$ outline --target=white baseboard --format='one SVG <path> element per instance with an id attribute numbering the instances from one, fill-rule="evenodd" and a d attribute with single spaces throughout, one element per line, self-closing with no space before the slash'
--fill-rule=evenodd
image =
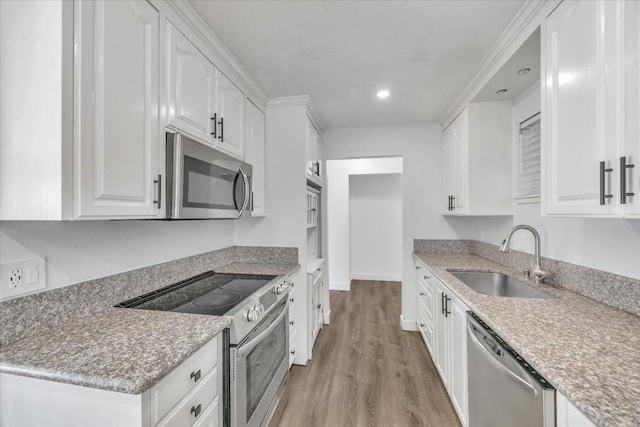
<path id="1" fill-rule="evenodd" d="M 418 331 L 417 325 L 415 320 L 405 319 L 401 314 L 400 317 L 400 321 L 401 329 L 405 331 Z"/>
<path id="2" fill-rule="evenodd" d="M 360 280 L 383 281 L 401 281 L 401 275 L 377 274 L 357 273 L 353 273 L 351 276 L 352 280 Z"/>
<path id="3" fill-rule="evenodd" d="M 330 324 L 330 320 L 331 310 L 328 310 L 323 316 L 323 323 L 326 324 Z"/>
<path id="4" fill-rule="evenodd" d="M 340 291 L 350 291 L 350 283 L 330 283 L 329 289 L 331 290 Z"/>

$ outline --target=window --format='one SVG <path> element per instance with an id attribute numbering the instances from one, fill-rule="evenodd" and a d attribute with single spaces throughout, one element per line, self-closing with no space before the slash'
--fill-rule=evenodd
<path id="1" fill-rule="evenodd" d="M 517 185 L 515 198 L 521 201 L 539 201 L 540 193 L 540 177 L 541 171 L 540 166 L 541 154 L 540 150 L 541 138 L 541 119 L 540 112 L 520 124 L 518 151 L 518 166 Z"/>

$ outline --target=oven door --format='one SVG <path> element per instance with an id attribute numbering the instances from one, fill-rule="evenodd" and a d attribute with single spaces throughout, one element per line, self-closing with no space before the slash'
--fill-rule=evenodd
<path id="1" fill-rule="evenodd" d="M 239 345 L 231 348 L 231 427 L 256 427 L 264 425 L 270 407 L 276 397 L 278 390 L 288 371 L 289 338 L 288 333 L 288 313 L 287 298 L 283 303 L 279 304 Z"/>
<path id="2" fill-rule="evenodd" d="M 167 218 L 175 219 L 237 218 L 250 215 L 251 207 L 251 194 L 252 166 L 180 134 L 167 133 Z"/>

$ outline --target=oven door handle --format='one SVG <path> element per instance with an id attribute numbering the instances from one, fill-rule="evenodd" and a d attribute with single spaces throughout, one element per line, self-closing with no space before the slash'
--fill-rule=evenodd
<path id="1" fill-rule="evenodd" d="M 276 328 L 277 328 L 279 323 L 288 313 L 287 305 L 285 303 L 282 313 L 272 322 L 270 326 L 253 339 L 245 344 L 241 345 L 238 349 L 238 357 L 243 358 L 252 350 L 268 335 Z"/>
<path id="2" fill-rule="evenodd" d="M 244 185 L 244 198 L 242 206 L 240 210 L 239 211 L 239 216 L 242 216 L 244 212 L 247 208 L 249 203 L 250 197 L 250 184 L 249 179 L 245 172 L 243 170 L 241 166 L 239 169 L 239 173 L 242 177 Z"/>

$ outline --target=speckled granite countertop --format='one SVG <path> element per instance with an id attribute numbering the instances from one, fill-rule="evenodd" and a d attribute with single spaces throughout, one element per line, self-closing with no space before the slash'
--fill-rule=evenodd
<path id="1" fill-rule="evenodd" d="M 209 341 L 230 324 L 229 319 L 224 317 L 119 308 L 110 308 L 94 314 L 70 321 L 55 328 L 37 333 L 4 348 L 0 352 L 0 372 L 133 394 L 142 393 L 155 384 L 188 357 Z"/>
<path id="2" fill-rule="evenodd" d="M 479 316 L 579 409 L 600 426 L 640 426 L 640 317 L 613 308 L 564 289 L 546 285 L 531 285 L 557 297 L 557 299 L 532 299 L 495 297 L 478 294 L 452 275 L 446 270 L 469 270 L 502 272 L 522 280 L 520 274 L 505 267 L 475 255 L 418 253 L 413 256 L 424 264 Z"/>
<path id="3" fill-rule="evenodd" d="M 133 394 L 138 394 L 148 389 L 230 324 L 230 320 L 226 317 L 116 308 L 109 308 L 104 310 L 48 328 L 43 328 L 21 340 L 0 349 L 0 372 Z M 237 262 L 214 269 L 220 273 L 282 275 L 294 273 L 301 267 L 297 264 L 272 264 Z"/>
<path id="4" fill-rule="evenodd" d="M 235 262 L 216 269 L 214 270 L 218 273 L 241 274 L 272 275 L 286 275 L 294 273 L 298 271 L 300 267 L 298 264 L 267 264 L 255 263 Z"/>

